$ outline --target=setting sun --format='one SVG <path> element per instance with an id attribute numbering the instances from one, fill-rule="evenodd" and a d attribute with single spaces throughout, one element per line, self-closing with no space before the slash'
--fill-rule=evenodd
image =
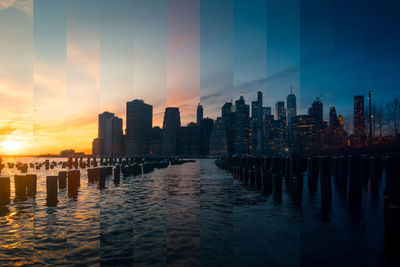
<path id="1" fill-rule="evenodd" d="M 2 148 L 6 151 L 11 152 L 17 151 L 21 146 L 21 142 L 17 141 L 5 141 L 1 143 Z"/>

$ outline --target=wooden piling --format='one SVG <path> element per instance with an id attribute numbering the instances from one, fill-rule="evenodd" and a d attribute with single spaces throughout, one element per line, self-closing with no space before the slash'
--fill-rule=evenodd
<path id="1" fill-rule="evenodd" d="M 57 190 L 58 184 L 58 176 L 47 176 L 46 179 L 46 187 L 47 195 L 46 202 L 48 206 L 56 206 L 58 201 L 58 188 Z"/>
<path id="2" fill-rule="evenodd" d="M 8 205 L 10 202 L 10 177 L 0 177 L 0 206 L 4 205 Z"/>

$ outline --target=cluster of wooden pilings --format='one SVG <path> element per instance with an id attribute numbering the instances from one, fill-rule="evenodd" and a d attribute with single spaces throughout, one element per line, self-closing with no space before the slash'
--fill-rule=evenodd
<path id="1" fill-rule="evenodd" d="M 81 171 L 87 168 L 87 176 L 89 184 L 93 184 L 98 183 L 100 189 L 106 188 L 106 179 L 112 177 L 115 184 L 119 183 L 121 177 L 136 176 L 145 173 L 150 173 L 156 168 L 160 169 L 168 167 L 169 163 L 180 164 L 188 162 L 187 160 L 172 159 L 166 158 L 137 158 L 132 157 L 128 158 L 114 157 L 100 158 L 98 162 L 95 158 L 88 157 L 87 160 L 80 158 L 69 158 L 67 162 L 58 161 L 52 161 L 46 160 L 42 162 L 32 163 L 7 163 L 7 167 L 11 169 L 16 168 L 21 171 L 21 175 L 14 175 L 15 197 L 15 201 L 24 201 L 30 198 L 35 198 L 37 190 L 37 174 L 25 174 L 28 170 L 28 166 L 33 169 L 40 170 L 43 166 L 46 170 L 53 169 L 58 166 L 70 169 L 60 171 L 55 175 L 46 176 L 46 204 L 49 206 L 55 206 L 58 202 L 58 194 L 59 190 L 67 190 L 67 194 L 69 198 L 76 199 L 78 195 L 78 191 L 81 184 Z M 11 189 L 10 177 L 0 177 L 0 206 L 10 205 Z M 3 169 L 5 164 L 0 163 Z"/>
<path id="2" fill-rule="evenodd" d="M 259 189 L 265 194 L 272 194 L 274 199 L 279 200 L 282 196 L 282 183 L 284 182 L 292 195 L 294 201 L 300 202 L 302 196 L 303 178 L 306 174 L 309 191 L 314 194 L 317 190 L 319 182 L 321 197 L 321 210 L 326 211 L 331 209 L 332 201 L 332 184 L 335 184 L 342 197 L 346 197 L 352 207 L 360 205 L 362 198 L 362 186 L 367 185 L 371 193 L 377 193 L 384 172 L 386 180 L 386 187 L 383 194 L 384 200 L 384 216 L 386 239 L 389 244 L 400 244 L 400 155 L 352 155 L 350 156 L 319 156 L 307 158 L 273 157 L 227 156 L 216 161 L 217 166 L 232 173 L 235 178 L 242 181 L 246 185 Z"/>

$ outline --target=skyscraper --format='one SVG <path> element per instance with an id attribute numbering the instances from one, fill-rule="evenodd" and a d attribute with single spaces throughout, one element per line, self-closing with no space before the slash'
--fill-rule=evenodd
<path id="1" fill-rule="evenodd" d="M 323 105 L 319 98 L 318 98 L 312 103 L 312 107 L 309 109 L 308 114 L 314 117 L 315 121 L 317 127 L 322 127 L 323 123 Z"/>
<path id="2" fill-rule="evenodd" d="M 201 121 L 203 118 L 203 106 L 199 103 L 197 107 L 197 125 L 199 126 Z"/>
<path id="3" fill-rule="evenodd" d="M 297 116 L 296 98 L 292 91 L 292 84 L 291 86 L 291 91 L 289 95 L 287 97 L 287 114 L 288 124 L 291 124 L 293 118 Z"/>
<path id="4" fill-rule="evenodd" d="M 284 120 L 285 118 L 286 113 L 285 108 L 284 101 L 278 101 L 277 103 L 276 101 L 275 108 L 275 119 L 278 120 Z"/>
<path id="5" fill-rule="evenodd" d="M 329 118 L 329 126 L 333 129 L 337 129 L 339 126 L 339 121 L 337 115 L 336 108 L 334 107 L 330 107 Z"/>
<path id="6" fill-rule="evenodd" d="M 166 107 L 164 115 L 163 127 L 162 142 L 162 155 L 177 155 L 179 150 L 178 149 L 179 130 L 181 125 L 180 120 L 180 115 L 179 108 L 173 107 Z"/>
<path id="7" fill-rule="evenodd" d="M 262 115 L 271 115 L 272 114 L 271 107 L 263 107 L 262 110 Z"/>
<path id="8" fill-rule="evenodd" d="M 209 153 L 212 155 L 224 155 L 228 153 L 229 153 L 228 148 L 228 139 L 225 125 L 224 121 L 222 117 L 218 117 L 215 121 L 214 125 L 211 132 L 210 141 L 209 143 L 210 151 Z"/>
<path id="9" fill-rule="evenodd" d="M 359 96 L 354 96 L 354 135 L 358 137 L 364 137 L 366 132 L 365 125 L 364 103 L 364 96 L 362 95 L 357 95 Z"/>
<path id="10" fill-rule="evenodd" d="M 233 136 L 234 118 L 233 107 L 232 103 L 228 102 L 222 106 L 221 111 L 222 115 L 221 119 L 226 132 L 226 136 L 227 140 L 226 139 L 227 145 L 227 153 L 232 154 L 233 152 Z"/>
<path id="11" fill-rule="evenodd" d="M 105 145 L 106 127 L 106 120 L 114 116 L 114 113 L 111 113 L 106 111 L 98 115 L 98 137 L 100 145 L 100 154 L 101 156 L 105 155 Z"/>
<path id="12" fill-rule="evenodd" d="M 234 123 L 234 132 L 233 130 L 234 138 L 233 144 L 234 146 L 234 153 L 239 154 L 248 153 L 249 149 L 249 105 L 246 105 L 242 94 L 241 93 L 239 100 L 236 100 L 235 104 Z"/>
<path id="13" fill-rule="evenodd" d="M 200 153 L 203 155 L 207 155 L 209 152 L 209 145 L 211 132 L 213 128 L 214 122 L 211 118 L 205 118 L 200 121 Z"/>
<path id="14" fill-rule="evenodd" d="M 122 137 L 123 133 L 122 126 L 122 119 L 115 116 L 114 116 L 107 119 L 106 122 L 105 144 L 105 155 L 108 156 L 121 156 L 122 154 Z"/>
<path id="15" fill-rule="evenodd" d="M 184 127 L 180 127 L 179 138 L 179 154 L 188 156 L 191 155 L 199 155 L 200 153 L 200 127 L 196 124 L 192 122 L 188 124 L 188 125 Z"/>
<path id="16" fill-rule="evenodd" d="M 125 152 L 126 150 L 126 155 L 130 156 L 140 154 L 148 154 L 148 142 L 151 134 L 152 126 L 153 107 L 142 100 L 136 99 L 127 103 L 126 116 L 126 145 Z"/>

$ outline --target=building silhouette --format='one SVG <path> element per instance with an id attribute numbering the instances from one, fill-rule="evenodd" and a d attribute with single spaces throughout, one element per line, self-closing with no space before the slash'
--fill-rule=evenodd
<path id="1" fill-rule="evenodd" d="M 322 128 L 323 124 L 323 105 L 319 98 L 317 98 L 312 104 L 312 105 L 308 111 L 308 115 L 310 115 L 313 117 L 314 117 L 317 127 Z"/>
<path id="2" fill-rule="evenodd" d="M 200 123 L 203 118 L 203 106 L 199 103 L 197 107 L 197 112 L 196 114 L 197 118 L 197 122 L 196 120 L 197 125 L 200 125 Z"/>
<path id="3" fill-rule="evenodd" d="M 275 105 L 275 119 L 278 120 L 285 120 L 286 116 L 285 106 L 284 101 L 277 101 Z"/>
<path id="4" fill-rule="evenodd" d="M 122 119 L 115 116 L 111 117 L 106 120 L 106 131 L 104 140 L 105 146 L 105 156 L 121 156 L 122 154 L 122 140 L 123 136 L 122 123 Z"/>
<path id="5" fill-rule="evenodd" d="M 293 93 L 292 88 L 292 84 L 291 87 L 291 91 L 289 95 L 287 97 L 287 116 L 288 124 L 290 125 L 292 121 L 292 117 L 293 118 L 297 116 L 297 109 L 296 105 L 297 105 L 296 101 L 296 97 Z"/>
<path id="6" fill-rule="evenodd" d="M 200 155 L 200 128 L 197 124 L 192 122 L 188 124 L 188 125 L 184 127 L 180 127 L 179 138 L 179 155 L 188 156 L 195 156 Z"/>
<path id="7" fill-rule="evenodd" d="M 354 129 L 353 131 L 355 136 L 359 138 L 364 138 L 366 133 L 365 123 L 364 96 L 362 95 L 358 95 L 354 96 L 354 117 L 353 121 L 354 125 Z"/>
<path id="8" fill-rule="evenodd" d="M 179 108 L 175 107 L 166 107 L 164 115 L 163 127 L 162 138 L 162 148 L 161 150 L 163 155 L 177 155 L 179 151 L 178 143 L 180 126 L 181 126 L 180 119 L 180 115 Z"/>
<path id="9" fill-rule="evenodd" d="M 210 118 L 205 118 L 200 121 L 200 154 L 203 155 L 208 155 L 209 153 L 209 148 L 211 132 L 213 128 L 214 124 L 214 121 Z"/>
<path id="10" fill-rule="evenodd" d="M 101 154 L 101 142 L 99 138 L 95 138 L 92 143 L 92 155 L 95 156 L 100 156 Z"/>
<path id="11" fill-rule="evenodd" d="M 249 139 L 249 105 L 246 105 L 242 93 L 239 99 L 235 101 L 234 112 L 233 136 L 233 140 L 234 152 L 237 154 L 241 154 L 248 153 L 250 144 Z"/>
<path id="12" fill-rule="evenodd" d="M 271 115 L 272 114 L 271 107 L 262 107 L 262 115 Z"/>
<path id="13" fill-rule="evenodd" d="M 105 150 L 106 144 L 105 146 L 106 127 L 106 121 L 110 118 L 114 116 L 114 113 L 111 113 L 106 111 L 98 115 L 98 137 L 100 145 L 100 156 L 102 156 L 106 154 Z"/>
<path id="14" fill-rule="evenodd" d="M 337 129 L 339 126 L 339 121 L 337 115 L 336 108 L 334 107 L 330 107 L 329 116 L 329 126 L 333 129 Z"/>
<path id="15" fill-rule="evenodd" d="M 214 125 L 211 132 L 210 139 L 210 149 L 209 154 L 214 155 L 224 155 L 229 153 L 228 148 L 228 139 L 226 127 L 226 123 L 225 123 L 223 118 L 222 117 L 218 117 L 215 121 Z"/>
<path id="16" fill-rule="evenodd" d="M 233 136 L 234 120 L 234 116 L 233 107 L 234 107 L 231 102 L 227 102 L 222 106 L 221 111 L 223 127 L 225 128 L 225 135 L 227 139 L 226 141 L 227 143 L 227 152 L 228 154 L 232 154 L 234 153 L 233 146 Z"/>
<path id="17" fill-rule="evenodd" d="M 142 100 L 135 99 L 135 100 L 126 103 L 126 127 L 125 148 L 125 152 L 127 156 L 131 156 L 135 155 L 146 154 L 149 152 L 148 147 L 148 143 L 150 139 L 152 127 L 153 107 Z"/>

